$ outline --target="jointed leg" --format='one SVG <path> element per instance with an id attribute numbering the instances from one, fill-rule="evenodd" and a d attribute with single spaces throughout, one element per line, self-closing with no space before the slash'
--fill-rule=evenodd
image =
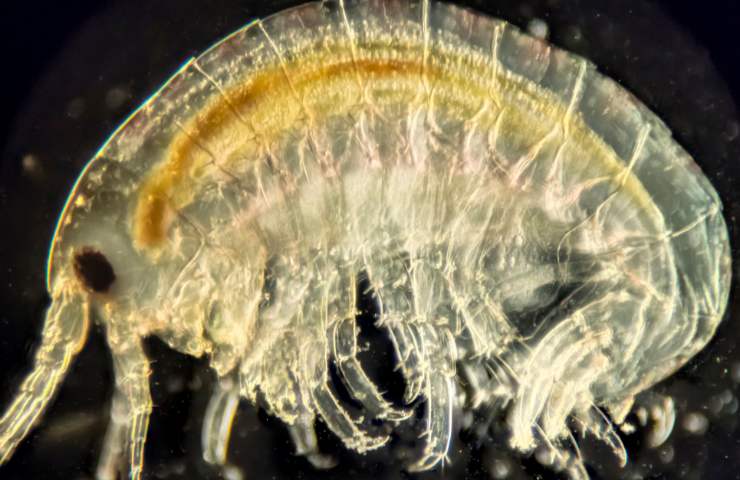
<path id="1" fill-rule="evenodd" d="M 124 457 L 125 439 L 128 413 L 127 408 L 127 401 L 120 390 L 116 389 L 113 396 L 110 414 L 110 422 L 107 429 L 96 471 L 96 480 L 116 480 L 122 467 L 121 461 Z"/>
<path id="2" fill-rule="evenodd" d="M 332 352 L 339 369 L 343 382 L 352 396 L 363 405 L 369 414 L 375 417 L 392 421 L 401 421 L 410 417 L 413 412 L 394 408 L 392 404 L 383 398 L 377 387 L 367 375 L 358 358 L 357 331 L 357 326 L 354 318 L 347 318 L 338 322 L 334 329 L 334 337 L 332 345 Z"/>
<path id="3" fill-rule="evenodd" d="M 42 338 L 42 343 L 37 351 L 33 370 L 25 379 L 11 405 L 0 420 L 0 464 L 5 462 L 34 425 L 56 391 L 72 360 L 82 347 L 87 336 L 88 324 L 87 307 L 81 296 L 64 292 L 54 299 L 47 312 Z"/>
<path id="4" fill-rule="evenodd" d="M 303 456 L 317 469 L 328 469 L 336 466 L 337 462 L 335 458 L 329 455 L 323 454 L 319 451 L 318 443 L 314 426 L 314 418 L 313 414 L 306 413 L 299 416 L 293 424 L 288 426 L 289 432 L 296 448 L 296 454 Z"/>
<path id="5" fill-rule="evenodd" d="M 152 404 L 148 381 L 150 371 L 149 362 L 144 352 L 140 338 L 122 333 L 114 326 L 109 326 L 108 337 L 112 349 L 116 384 L 111 421 L 98 470 L 98 479 L 104 480 L 119 461 L 115 458 L 124 452 L 128 452 L 129 476 L 130 480 L 139 480 L 141 475 L 144 455 L 144 448 Z"/>
<path id="6" fill-rule="evenodd" d="M 388 435 L 372 436 L 362 429 L 343 406 L 337 398 L 329 385 L 326 357 L 328 346 L 317 342 L 304 344 L 301 354 L 301 370 L 300 374 L 305 391 L 310 396 L 313 410 L 320 415 L 330 430 L 339 437 L 347 447 L 362 453 L 379 448 L 386 444 L 390 439 Z"/>
<path id="7" fill-rule="evenodd" d="M 209 463 L 222 465 L 225 463 L 232 423 L 239 403 L 239 389 L 235 382 L 228 378 L 218 380 L 215 388 L 206 410 L 202 433 L 203 458 Z"/>

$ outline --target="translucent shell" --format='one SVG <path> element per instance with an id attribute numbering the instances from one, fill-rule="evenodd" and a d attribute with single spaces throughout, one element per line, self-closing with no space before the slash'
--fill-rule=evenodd
<path id="1" fill-rule="evenodd" d="M 311 3 L 247 25 L 185 64 L 111 136 L 81 175 L 60 219 L 49 257 L 48 283 L 53 299 L 46 324 L 83 303 L 106 328 L 116 364 L 117 392 L 98 477 L 110 478 L 128 447 L 131 478 L 139 478 L 150 403 L 147 380 L 149 366 L 140 339 L 155 334 L 180 352 L 208 356 L 221 381 L 206 414 L 203 435 L 206 460 L 219 463 L 225 459 L 229 428 L 239 397 L 262 401 L 291 428 L 297 450 L 321 468 L 333 462 L 318 450 L 312 424 L 318 415 L 349 449 L 363 452 L 386 445 L 389 434 L 372 429 L 370 417 L 394 424 L 413 421 L 413 408 L 424 408 L 424 447 L 409 470 L 429 470 L 443 462 L 453 439 L 452 413 L 458 408 L 505 409 L 512 448 L 525 452 L 537 447 L 549 450 L 555 468 L 576 479 L 588 476 L 566 421 L 608 443 L 625 463 L 626 453 L 610 422 L 622 423 L 636 395 L 675 371 L 708 343 L 723 315 L 731 278 L 727 231 L 716 192 L 662 122 L 639 101 L 583 59 L 528 36 L 504 22 L 457 6 L 427 2 L 371 1 Z M 358 359 L 356 313 L 357 285 L 366 279 L 379 303 L 378 325 L 388 333 L 406 384 L 405 405 L 392 405 Z M 87 291 L 74 273 L 73 258 L 83 247 L 102 253 L 115 271 L 115 281 L 105 295 Z M 0 424 L 0 452 L 7 456 L 25 433 L 18 420 L 24 406 L 12 407 Z M 333 362 L 350 394 L 364 407 L 360 418 L 338 399 L 328 375 Z M 66 368 L 68 360 L 48 380 L 43 406 Z M 66 335 L 47 334 L 45 344 L 68 342 Z M 41 348 L 36 368 L 48 360 Z"/>

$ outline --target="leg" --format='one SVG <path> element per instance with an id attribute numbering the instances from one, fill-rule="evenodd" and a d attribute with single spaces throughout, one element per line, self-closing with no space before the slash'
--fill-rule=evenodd
<path id="1" fill-rule="evenodd" d="M 72 360 L 82 347 L 87 336 L 88 326 L 87 307 L 81 296 L 65 292 L 54 298 L 47 312 L 42 337 L 42 344 L 37 351 L 33 370 L 24 380 L 11 405 L 0 420 L 0 465 L 8 460 L 17 446 L 34 425 L 56 391 Z"/>
<path id="2" fill-rule="evenodd" d="M 445 463 L 449 460 L 447 456 L 451 448 L 453 432 L 453 416 L 456 406 L 457 387 L 455 383 L 456 367 L 456 354 L 454 350 L 455 341 L 448 329 L 439 330 L 429 325 L 417 327 L 412 325 L 417 330 L 420 341 L 421 350 L 426 352 L 424 363 L 427 371 L 422 395 L 426 403 L 424 439 L 424 445 L 421 457 L 406 468 L 408 472 L 418 472 L 430 470 L 440 465 L 444 468 Z"/>
<path id="3" fill-rule="evenodd" d="M 205 461 L 212 464 L 225 465 L 229 439 L 232 427 L 232 423 L 235 416 L 239 401 L 239 390 L 235 382 L 228 377 L 217 381 L 216 388 L 210 400 L 206 410 L 202 433 L 203 456 Z"/>
<path id="4" fill-rule="evenodd" d="M 113 396 L 110 415 L 110 420 L 103 443 L 103 446 L 96 470 L 96 480 L 117 480 L 118 474 L 122 468 L 123 451 L 126 431 L 127 406 L 125 398 L 120 390 L 116 389 Z"/>
<path id="5" fill-rule="evenodd" d="M 447 459 L 447 455 L 451 447 L 452 437 L 452 419 L 456 390 L 453 378 L 436 372 L 428 376 L 425 384 L 426 418 L 426 428 L 422 435 L 426 439 L 421 457 L 406 468 L 410 472 L 420 472 L 433 469 L 439 464 L 443 465 Z"/>
<path id="6" fill-rule="evenodd" d="M 335 467 L 337 463 L 335 458 L 328 455 L 322 454 L 319 450 L 316 434 L 314 427 L 314 415 L 309 413 L 305 413 L 300 415 L 293 424 L 288 426 L 289 432 L 296 448 L 296 454 L 303 456 L 316 468 L 324 470 Z"/>
<path id="7" fill-rule="evenodd" d="M 320 415 L 330 430 L 339 437 L 347 447 L 361 453 L 382 447 L 391 439 L 388 435 L 372 436 L 357 426 L 357 422 L 341 404 L 330 387 L 327 369 L 327 351 L 330 346 L 317 342 L 307 342 L 302 348 L 300 366 L 301 370 L 300 374 L 305 392 L 310 396 L 313 410 Z"/>
<path id="8" fill-rule="evenodd" d="M 108 340 L 112 349 L 116 382 L 111 419 L 97 473 L 99 480 L 115 477 L 116 467 L 123 452 L 127 452 L 130 480 L 139 480 L 141 475 L 144 455 L 144 448 L 152 404 L 148 382 L 149 372 L 149 362 L 144 352 L 141 339 L 128 333 L 124 333 L 111 324 L 108 329 Z M 104 475 L 114 475 L 109 477 Z"/>
<path id="9" fill-rule="evenodd" d="M 414 412 L 397 409 L 382 397 L 382 395 L 375 385 L 365 372 L 357 356 L 358 351 L 357 338 L 357 326 L 354 318 L 345 318 L 337 323 L 334 328 L 334 336 L 332 346 L 332 352 L 339 369 L 344 384 L 354 399 L 361 403 L 369 414 L 377 418 L 398 422 L 408 419 Z"/>

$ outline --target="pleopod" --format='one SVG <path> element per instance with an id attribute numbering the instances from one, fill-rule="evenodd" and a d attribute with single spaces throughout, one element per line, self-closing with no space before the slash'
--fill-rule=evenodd
<path id="1" fill-rule="evenodd" d="M 141 342 L 154 335 L 179 352 L 208 359 L 219 379 L 203 421 L 203 458 L 224 464 L 231 422 L 240 399 L 261 404 L 289 427 L 297 451 L 319 468 L 331 467 L 332 459 L 318 448 L 313 422 L 319 417 L 346 447 L 359 453 L 386 447 L 396 425 L 421 421 L 424 445 L 407 470 L 426 471 L 443 465 L 453 440 L 453 413 L 459 409 L 505 412 L 509 447 L 522 453 L 544 448 L 554 468 L 577 480 L 588 476 L 572 429 L 608 443 L 623 464 L 628 455 L 613 426 L 623 423 L 637 395 L 677 370 L 707 344 L 723 316 L 730 284 L 730 249 L 718 195 L 700 170 L 653 112 L 584 59 L 527 35 L 503 21 L 448 4 L 431 1 L 336 0 L 306 4 L 247 25 L 187 62 L 110 136 L 79 177 L 59 219 L 49 254 L 46 281 L 51 300 L 33 367 L 0 421 L 0 463 L 7 460 L 44 411 L 95 321 L 102 325 L 113 356 L 116 384 L 110 421 L 96 475 L 111 480 L 121 468 L 139 480 L 152 403 L 148 381 L 151 367 Z M 388 335 L 405 385 L 404 404 L 389 401 L 361 361 L 357 322 L 357 285 L 368 284 L 380 306 L 376 325 Z M 330 378 L 334 367 L 349 394 L 361 407 L 359 415 L 340 398 Z"/>

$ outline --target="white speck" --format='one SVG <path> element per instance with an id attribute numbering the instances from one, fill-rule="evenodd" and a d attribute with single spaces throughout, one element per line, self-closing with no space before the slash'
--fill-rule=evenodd
<path id="1" fill-rule="evenodd" d="M 474 416 L 471 412 L 467 411 L 469 412 L 465 412 L 462 418 L 462 427 L 465 431 L 466 430 L 470 429 L 473 424 L 474 420 Z"/>
<path id="2" fill-rule="evenodd" d="M 711 412 L 715 415 L 719 415 L 725 410 L 731 410 L 734 403 L 736 408 L 737 401 L 732 393 L 729 389 L 726 389 L 722 392 L 714 396 L 709 400 L 708 405 Z"/>
<path id="3" fill-rule="evenodd" d="M 568 28 L 566 32 L 566 36 L 570 44 L 574 44 L 579 43 L 582 39 L 582 33 L 579 27 L 573 26 Z"/>
<path id="4" fill-rule="evenodd" d="M 732 365 L 731 372 L 731 376 L 734 382 L 739 383 L 740 383 L 740 362 L 736 362 Z"/>
<path id="5" fill-rule="evenodd" d="M 24 173 L 31 177 L 38 177 L 42 172 L 42 166 L 37 156 L 29 153 L 23 156 L 21 160 L 21 165 Z"/>
<path id="6" fill-rule="evenodd" d="M 624 433 L 629 435 L 635 432 L 636 431 L 636 427 L 632 423 L 626 422 L 620 426 L 620 430 Z"/>
<path id="7" fill-rule="evenodd" d="M 117 109 L 122 106 L 124 102 L 128 99 L 129 95 L 128 91 L 121 87 L 114 87 L 106 93 L 105 101 L 106 105 L 109 109 L 113 110 Z"/>
<path id="8" fill-rule="evenodd" d="M 240 469 L 232 465 L 228 465 L 223 468 L 222 473 L 225 480 L 243 480 L 243 475 Z"/>
<path id="9" fill-rule="evenodd" d="M 716 395 L 711 397 L 708 403 L 709 410 L 715 415 L 719 415 L 722 410 L 724 406 L 724 403 L 720 395 Z"/>
<path id="10" fill-rule="evenodd" d="M 532 37 L 538 38 L 544 40 L 548 38 L 549 32 L 549 28 L 546 22 L 540 19 L 535 18 L 530 21 L 527 26 L 527 30 Z"/>
<path id="11" fill-rule="evenodd" d="M 682 424 L 683 428 L 690 433 L 696 435 L 701 435 L 705 433 L 708 427 L 708 419 L 702 413 L 696 412 L 689 412 L 684 418 Z"/>
<path id="12" fill-rule="evenodd" d="M 67 104 L 67 108 L 66 110 L 67 116 L 73 119 L 79 119 L 84 112 L 85 108 L 85 103 L 83 99 L 79 97 L 73 99 Z"/>
<path id="13" fill-rule="evenodd" d="M 737 413 L 739 404 L 738 399 L 733 395 L 728 402 L 725 403 L 724 412 L 729 415 L 734 415 Z"/>
<path id="14" fill-rule="evenodd" d="M 738 409 L 738 399 L 733 397 L 731 401 L 726 405 L 726 411 L 728 415 L 734 415 L 737 413 Z"/>
<path id="15" fill-rule="evenodd" d="M 667 445 L 660 449 L 659 456 L 662 463 L 667 464 L 671 463 L 675 456 L 675 451 L 672 445 Z"/>
<path id="16" fill-rule="evenodd" d="M 538 448 L 535 452 L 535 458 L 537 462 L 544 466 L 549 466 L 553 464 L 555 459 L 553 453 L 549 450 L 545 448 Z"/>
<path id="17" fill-rule="evenodd" d="M 492 478 L 497 480 L 504 479 L 508 477 L 510 473 L 510 467 L 507 461 L 503 459 L 495 459 L 492 465 L 490 473 Z"/>
<path id="18" fill-rule="evenodd" d="M 166 388 L 167 392 L 172 394 L 180 392 L 185 388 L 185 382 L 183 378 L 178 376 L 176 376 L 166 381 Z"/>
<path id="19" fill-rule="evenodd" d="M 200 377 L 196 376 L 189 382 L 188 387 L 190 390 L 195 391 L 199 390 L 202 386 L 202 381 Z"/>
<path id="20" fill-rule="evenodd" d="M 727 125 L 725 133 L 727 140 L 733 141 L 737 137 L 740 132 L 740 125 L 737 121 L 732 121 Z"/>
<path id="21" fill-rule="evenodd" d="M 647 410 L 646 408 L 641 406 L 635 412 L 636 415 L 640 426 L 644 427 L 647 425 L 648 415 Z"/>

